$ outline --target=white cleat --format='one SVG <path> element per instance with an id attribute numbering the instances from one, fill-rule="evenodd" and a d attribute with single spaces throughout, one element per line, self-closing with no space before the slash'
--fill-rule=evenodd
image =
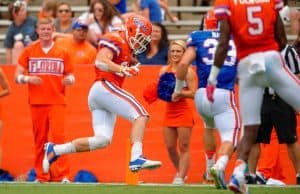
<path id="1" fill-rule="evenodd" d="M 44 154 L 44 158 L 42 162 L 42 166 L 43 170 L 44 173 L 48 173 L 50 168 L 50 166 L 59 156 L 55 153 L 54 148 L 55 144 L 51 143 L 46 143 L 44 146 L 45 153 Z"/>
<path id="2" fill-rule="evenodd" d="M 232 191 L 237 194 L 250 194 L 250 193 L 246 184 L 246 182 L 245 178 L 241 177 L 243 178 L 240 178 L 239 180 L 237 176 L 233 174 L 230 179 L 230 181 L 228 185 L 228 188 Z"/>
<path id="3" fill-rule="evenodd" d="M 142 156 L 139 157 L 135 160 L 130 162 L 129 167 L 129 168 L 132 172 L 136 172 L 140 170 L 141 169 L 150 169 L 150 170 L 158 168 L 162 165 L 161 161 L 157 161 L 149 160 Z"/>

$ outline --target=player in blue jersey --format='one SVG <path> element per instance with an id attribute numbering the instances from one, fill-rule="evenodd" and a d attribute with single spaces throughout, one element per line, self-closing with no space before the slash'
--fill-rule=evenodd
<path id="1" fill-rule="evenodd" d="M 234 87 L 237 70 L 237 65 L 235 45 L 231 39 L 230 46 L 227 57 L 224 64 L 217 79 L 217 86 L 214 93 L 214 102 L 212 103 L 207 99 L 206 90 L 207 81 L 214 58 L 215 51 L 220 35 L 216 18 L 214 16 L 213 11 L 209 11 L 206 15 L 204 21 L 204 31 L 195 31 L 190 34 L 187 43 L 187 49 L 182 58 L 176 73 L 177 75 L 185 75 L 189 65 L 194 60 L 196 60 L 198 80 L 198 89 L 195 95 L 195 101 L 196 107 L 205 125 L 205 130 L 212 130 L 216 127 L 221 137 L 221 142 L 216 163 L 210 168 L 210 173 L 213 177 L 217 188 L 226 189 L 226 184 L 224 178 L 224 172 L 228 162 L 237 144 L 238 136 L 240 128 L 240 118 L 234 95 Z M 182 91 L 182 82 L 177 78 L 175 90 L 172 97 L 175 102 Z"/>

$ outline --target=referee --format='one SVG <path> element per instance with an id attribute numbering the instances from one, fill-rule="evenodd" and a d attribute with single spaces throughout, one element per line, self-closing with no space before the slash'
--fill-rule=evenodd
<path id="1" fill-rule="evenodd" d="M 296 114 L 293 108 L 282 100 L 274 91 L 272 88 L 265 88 L 262 105 L 261 114 L 261 124 L 258 132 L 256 144 L 252 148 L 248 163 L 249 163 L 249 170 L 250 174 L 246 177 L 249 184 L 254 184 L 256 183 L 265 184 L 267 180 L 264 175 L 260 173 L 256 173 L 255 171 L 260 152 L 260 148 L 259 143 L 270 144 L 270 139 L 271 133 L 273 128 L 275 128 L 277 135 L 279 144 L 287 144 L 288 152 L 291 161 L 292 161 L 294 168 L 296 172 L 296 183 L 300 185 L 300 146 L 297 141 L 297 134 L 296 129 L 297 127 Z M 281 52 L 288 67 L 299 79 L 300 77 L 300 72 L 299 68 L 300 64 L 300 60 L 298 55 L 294 47 L 287 45 L 285 49 Z"/>

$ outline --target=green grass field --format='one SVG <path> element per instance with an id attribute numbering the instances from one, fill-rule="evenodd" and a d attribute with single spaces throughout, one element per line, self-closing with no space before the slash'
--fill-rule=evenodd
<path id="1" fill-rule="evenodd" d="M 233 193 L 227 190 L 217 190 L 212 186 L 194 185 L 180 186 L 152 185 L 151 184 L 135 186 L 100 184 L 46 184 L 12 183 L 0 183 L 0 194 L 224 194 L 226 193 L 228 194 Z M 251 194 L 300 194 L 300 187 L 295 186 L 293 187 L 277 187 L 255 186 L 251 186 L 250 189 Z"/>

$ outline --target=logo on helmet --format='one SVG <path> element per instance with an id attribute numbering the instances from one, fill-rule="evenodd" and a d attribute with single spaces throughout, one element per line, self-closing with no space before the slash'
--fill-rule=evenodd
<path id="1" fill-rule="evenodd" d="M 149 30 L 146 25 L 143 21 L 136 17 L 134 18 L 133 19 L 133 23 L 140 28 L 141 31 L 145 33 L 149 33 Z"/>

